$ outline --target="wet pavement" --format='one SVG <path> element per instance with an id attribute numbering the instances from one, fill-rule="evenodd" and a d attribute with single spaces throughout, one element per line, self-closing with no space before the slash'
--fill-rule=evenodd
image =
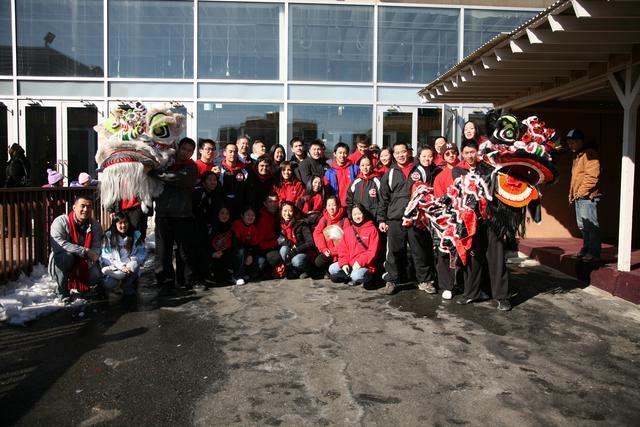
<path id="1" fill-rule="evenodd" d="M 325 280 L 268 281 L 160 298 L 153 287 L 142 284 L 138 309 L 130 312 L 116 300 L 88 305 L 83 312 L 63 310 L 23 328 L 0 326 L 0 425 L 296 425 L 637 425 L 640 413 L 640 308 L 593 289 L 545 267 L 511 267 L 514 310 L 507 313 L 497 312 L 493 301 L 463 306 L 409 287 L 389 298 L 373 290 L 335 285 Z"/>

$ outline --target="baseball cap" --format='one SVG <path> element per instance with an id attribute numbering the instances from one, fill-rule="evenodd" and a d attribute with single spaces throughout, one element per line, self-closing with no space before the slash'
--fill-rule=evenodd
<path id="1" fill-rule="evenodd" d="M 572 129 L 566 134 L 565 139 L 578 140 L 584 140 L 584 135 L 582 131 L 576 129 Z"/>

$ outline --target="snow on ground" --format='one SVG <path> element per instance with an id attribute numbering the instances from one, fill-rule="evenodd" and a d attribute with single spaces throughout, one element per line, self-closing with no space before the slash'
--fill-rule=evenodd
<path id="1" fill-rule="evenodd" d="M 64 303 L 59 299 L 56 291 L 57 287 L 55 280 L 48 273 L 45 266 L 39 264 L 34 267 L 30 277 L 22 274 L 17 281 L 10 282 L 0 287 L 0 320 L 12 325 L 23 325 L 27 322 L 46 315 L 65 307 Z M 82 299 L 76 299 L 70 306 L 78 306 L 83 305 L 87 302 Z"/>

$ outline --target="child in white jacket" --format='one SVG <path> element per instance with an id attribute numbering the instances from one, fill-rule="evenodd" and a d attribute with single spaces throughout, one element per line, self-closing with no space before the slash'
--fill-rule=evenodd
<path id="1" fill-rule="evenodd" d="M 132 228 L 127 217 L 124 213 L 117 213 L 113 216 L 111 227 L 105 234 L 104 242 L 101 255 L 102 272 L 104 276 L 105 288 L 114 289 L 120 285 L 124 295 L 135 295 L 141 267 L 144 263 L 146 256 L 146 250 L 139 231 Z"/>

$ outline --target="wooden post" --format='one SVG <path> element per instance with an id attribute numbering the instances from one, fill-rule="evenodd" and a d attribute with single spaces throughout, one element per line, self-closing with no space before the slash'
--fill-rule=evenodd
<path id="1" fill-rule="evenodd" d="M 620 211 L 619 224 L 618 253 L 618 260 L 617 267 L 619 271 L 630 271 L 631 261 L 634 187 L 635 167 L 635 154 L 638 106 L 640 102 L 640 76 L 633 72 L 635 67 L 629 67 L 621 73 L 623 87 L 618 79 L 613 73 L 609 74 L 609 80 L 624 110 L 623 117 L 623 140 L 621 166 Z"/>

